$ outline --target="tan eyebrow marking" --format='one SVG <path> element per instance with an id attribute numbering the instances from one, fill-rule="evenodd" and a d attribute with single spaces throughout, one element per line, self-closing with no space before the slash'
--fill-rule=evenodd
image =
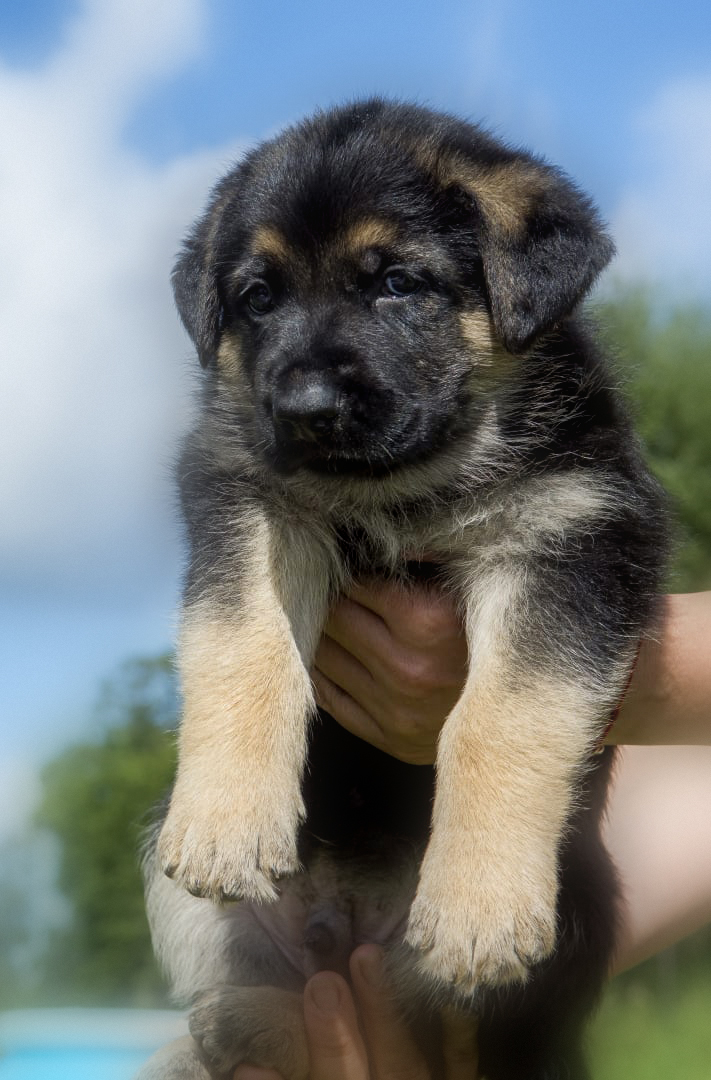
<path id="1" fill-rule="evenodd" d="M 385 247 L 394 245 L 398 237 L 398 229 L 394 224 L 382 219 L 363 219 L 348 228 L 336 241 L 339 246 L 349 254 L 357 254 L 368 248 L 381 246 Z"/>
<path id="2" fill-rule="evenodd" d="M 292 252 L 283 234 L 273 226 L 260 226 L 255 233 L 250 246 L 251 254 L 255 256 L 270 257 L 281 262 L 287 262 L 291 258 Z"/>

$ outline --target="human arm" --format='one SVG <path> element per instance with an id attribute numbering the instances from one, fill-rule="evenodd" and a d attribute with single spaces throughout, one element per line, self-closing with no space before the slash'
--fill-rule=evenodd
<path id="1" fill-rule="evenodd" d="M 608 809 L 603 828 L 604 841 L 620 873 L 624 904 L 613 965 L 614 974 L 631 967 L 711 922 L 711 746 L 629 746 L 621 749 L 608 798 Z"/>
<path id="2" fill-rule="evenodd" d="M 664 596 L 657 632 L 643 641 L 632 680 L 607 741 L 619 745 L 711 745 L 711 592 L 689 593 Z"/>

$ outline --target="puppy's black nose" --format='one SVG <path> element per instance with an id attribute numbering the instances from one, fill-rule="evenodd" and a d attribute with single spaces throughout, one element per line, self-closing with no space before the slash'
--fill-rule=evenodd
<path id="1" fill-rule="evenodd" d="M 332 432 L 339 413 L 339 394 L 336 388 L 320 377 L 299 380 L 275 395 L 272 401 L 273 422 L 278 433 L 285 439 L 293 441 L 306 441 L 317 442 L 326 439 Z"/>

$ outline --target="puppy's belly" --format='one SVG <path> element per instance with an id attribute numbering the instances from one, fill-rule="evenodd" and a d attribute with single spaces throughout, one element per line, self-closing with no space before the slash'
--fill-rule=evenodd
<path id="1" fill-rule="evenodd" d="M 271 904 L 238 903 L 234 909 L 237 920 L 248 920 L 270 938 L 297 978 L 308 978 L 318 970 L 334 970 L 347 975 L 349 954 L 360 944 L 372 943 L 386 945 L 402 941 L 429 827 L 434 775 L 431 767 L 406 765 L 348 733 L 323 712 L 312 730 L 303 790 L 308 814 L 299 851 L 304 871 L 278 883 L 279 899 Z"/>
<path id="2" fill-rule="evenodd" d="M 322 970 L 336 971 L 347 977 L 349 956 L 359 944 L 373 943 L 385 946 L 402 940 L 406 927 L 410 898 L 357 893 L 345 889 L 336 893 L 329 889 L 319 890 L 318 875 L 301 875 L 282 885 L 279 901 L 267 905 L 241 904 L 242 917 L 251 917 L 266 934 L 297 975 L 305 979 Z"/>
<path id="3" fill-rule="evenodd" d="M 293 973 L 295 985 L 320 970 L 334 970 L 346 976 L 349 956 L 356 946 L 369 943 L 385 945 L 402 942 L 417 882 L 419 868 L 429 830 L 434 774 L 432 767 L 408 765 L 376 749 L 347 732 L 323 712 L 313 726 L 304 783 L 307 817 L 299 852 L 304 871 L 278 883 L 279 899 L 266 905 L 242 902 L 231 905 L 230 917 L 235 919 L 236 938 L 249 939 L 250 925 L 263 942 L 265 934 Z"/>

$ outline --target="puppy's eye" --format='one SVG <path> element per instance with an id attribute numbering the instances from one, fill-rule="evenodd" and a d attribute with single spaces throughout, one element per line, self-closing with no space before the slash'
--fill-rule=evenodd
<path id="1" fill-rule="evenodd" d="M 405 269 L 401 267 L 391 267 L 385 274 L 383 278 L 383 287 L 385 292 L 394 297 L 403 297 L 411 295 L 419 291 L 423 284 L 422 280 Z"/>
<path id="2" fill-rule="evenodd" d="M 265 282 L 259 281 L 254 284 L 242 294 L 242 298 L 252 312 L 256 314 L 265 314 L 272 310 L 274 306 L 274 298 L 271 290 Z"/>

